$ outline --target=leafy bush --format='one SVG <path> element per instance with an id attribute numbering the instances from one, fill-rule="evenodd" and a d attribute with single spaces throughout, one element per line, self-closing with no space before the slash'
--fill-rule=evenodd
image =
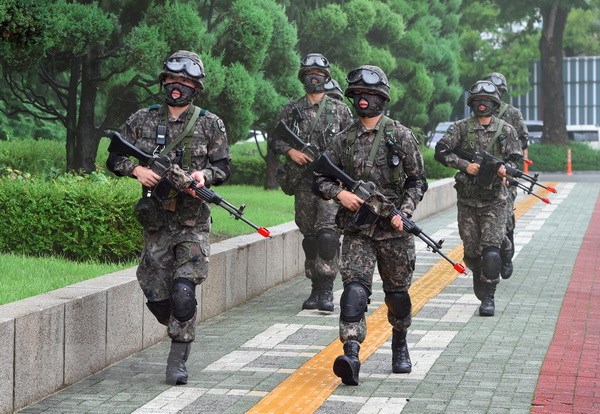
<path id="1" fill-rule="evenodd" d="M 440 163 L 434 159 L 434 150 L 430 148 L 426 147 L 421 147 L 422 152 L 424 160 L 424 165 L 427 179 L 439 179 L 453 176 L 457 170 L 445 166 Z"/>
<path id="2" fill-rule="evenodd" d="M 264 184 L 266 178 L 265 175 L 266 166 L 265 162 L 261 156 L 255 142 L 240 142 L 231 146 L 232 167 L 232 173 L 228 183 L 231 184 L 243 184 L 261 186 Z M 266 142 L 259 143 L 261 153 L 266 155 Z"/>
<path id="3" fill-rule="evenodd" d="M 37 178 L 31 179 L 0 179 L 0 222 L 11 224 L 0 227 L 0 251 L 19 253 L 36 256 L 45 255 L 55 255 L 78 261 L 95 260 L 106 262 L 120 262 L 133 259 L 141 247 L 141 229 L 131 210 L 139 196 L 139 186 L 131 180 L 109 180 L 104 175 L 95 173 L 86 177 L 68 175 L 56 180 L 49 181 Z"/>
<path id="4" fill-rule="evenodd" d="M 566 146 L 561 146 L 545 144 L 533 144 L 528 147 L 528 158 L 534 162 L 528 169 L 543 172 L 564 172 L 567 168 L 567 149 L 571 147 L 572 165 L 574 170 L 585 171 L 600 170 L 600 151 L 592 149 L 587 145 L 583 143 L 573 143 Z"/>
<path id="5" fill-rule="evenodd" d="M 49 174 L 53 171 L 64 171 L 66 167 L 66 153 L 65 144 L 58 141 L 25 139 L 27 140 L 15 140 L 2 143 L 0 147 L 0 167 L 7 168 L 27 172 L 33 175 L 45 175 Z"/>

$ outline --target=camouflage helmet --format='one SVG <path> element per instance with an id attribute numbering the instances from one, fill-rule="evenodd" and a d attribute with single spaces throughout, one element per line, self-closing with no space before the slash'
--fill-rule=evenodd
<path id="1" fill-rule="evenodd" d="M 344 97 L 342 90 L 339 84 L 336 80 L 332 79 L 324 85 L 324 90 L 326 94 L 332 97 L 341 101 Z"/>
<path id="2" fill-rule="evenodd" d="M 304 76 L 308 71 L 316 69 L 321 71 L 326 74 L 328 82 L 331 78 L 331 74 L 329 61 L 322 54 L 316 53 L 310 53 L 301 60 L 300 69 L 298 73 L 298 78 L 302 83 L 304 80 Z"/>
<path id="3" fill-rule="evenodd" d="M 363 65 L 349 72 L 346 79 L 349 85 L 345 91 L 345 96 L 351 98 L 356 90 L 364 90 L 371 91 L 385 98 L 386 102 L 390 100 L 390 87 L 388 79 L 386 75 L 382 69 L 376 66 L 368 65 Z"/>
<path id="4" fill-rule="evenodd" d="M 498 90 L 494 84 L 490 81 L 486 80 L 481 80 L 474 83 L 469 90 L 469 95 L 466 103 L 470 106 L 474 100 L 478 99 L 477 98 L 490 100 L 494 102 L 499 106 L 501 102 Z"/>
<path id="5" fill-rule="evenodd" d="M 159 76 L 159 82 L 163 83 L 166 76 L 169 75 L 182 77 L 190 80 L 197 84 L 200 90 L 204 88 L 204 79 L 205 75 L 203 63 L 197 53 L 184 50 L 179 50 L 172 54 L 163 64 L 163 68 Z"/>
<path id="6" fill-rule="evenodd" d="M 501 95 L 502 95 L 507 92 L 507 84 L 505 76 L 503 74 L 496 72 L 492 72 L 487 75 L 484 79 L 489 81 L 493 83 L 497 88 L 500 94 Z"/>

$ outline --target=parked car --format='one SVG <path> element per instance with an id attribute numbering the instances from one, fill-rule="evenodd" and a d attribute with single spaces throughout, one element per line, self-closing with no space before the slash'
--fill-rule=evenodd
<path id="1" fill-rule="evenodd" d="M 534 143 L 540 143 L 543 129 L 543 121 L 539 120 L 525 120 L 525 123 L 528 129 L 529 135 L 528 144 L 530 145 Z"/>
<path id="2" fill-rule="evenodd" d="M 245 139 L 239 141 L 236 143 L 255 142 L 262 142 L 266 141 L 267 137 L 267 133 L 260 130 L 249 130 L 247 134 Z"/>
<path id="3" fill-rule="evenodd" d="M 568 136 L 570 140 L 577 142 L 583 142 L 587 144 L 591 147 L 595 149 L 600 149 L 600 126 L 596 125 L 567 125 L 566 127 Z"/>
<path id="4" fill-rule="evenodd" d="M 434 149 L 437 143 L 448 129 L 454 122 L 453 121 L 449 121 L 447 122 L 442 122 L 437 125 L 435 130 L 433 134 L 429 140 L 427 146 Z"/>

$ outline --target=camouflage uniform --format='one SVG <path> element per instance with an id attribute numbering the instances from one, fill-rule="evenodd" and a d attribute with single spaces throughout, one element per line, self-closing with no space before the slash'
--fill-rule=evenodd
<path id="1" fill-rule="evenodd" d="M 287 167 L 290 172 L 290 181 L 294 181 L 293 192 L 295 199 L 295 221 L 304 237 L 303 244 L 306 258 L 305 263 L 305 273 L 307 278 L 311 279 L 313 286 L 313 291 L 320 292 L 326 289 L 329 293 L 338 271 L 339 252 L 339 231 L 335 223 L 335 217 L 338 207 L 337 203 L 331 199 L 327 201 L 320 198 L 311 191 L 313 176 L 309 166 L 298 166 L 291 159 L 286 158 Z M 312 104 L 306 96 L 296 101 L 285 105 L 281 110 L 278 116 L 278 122 L 283 121 L 291 128 L 296 130 L 297 134 L 304 142 L 313 144 L 321 152 L 325 149 L 335 134 L 352 123 L 352 116 L 349 108 L 343 103 L 325 95 L 320 103 Z M 329 230 L 335 237 L 336 251 L 324 254 L 318 250 L 319 238 L 325 230 Z M 270 139 L 271 146 L 277 153 L 285 155 L 292 147 L 275 134 Z M 312 129 L 320 104 L 325 105 L 319 118 Z"/>
<path id="2" fill-rule="evenodd" d="M 186 322 L 181 322 L 172 315 L 170 301 L 174 279 L 181 278 L 190 281 L 194 286 L 200 284 L 207 277 L 210 248 L 209 236 L 210 226 L 210 207 L 208 203 L 180 193 L 174 201 L 174 205 L 164 206 L 143 187 L 142 197 L 136 206 L 136 213 L 143 227 L 144 247 L 136 275 L 149 305 L 161 323 L 167 325 L 169 336 L 174 340 L 185 343 L 194 341 L 196 315 Z M 191 151 L 190 164 L 189 171 L 202 171 L 207 179 L 205 185 L 218 185 L 228 178 L 230 156 L 225 128 L 222 119 L 207 111 L 197 119 L 193 128 L 193 137 L 186 151 Z M 121 129 L 122 137 L 146 153 L 153 153 L 157 148 L 157 125 L 166 123 L 166 107 L 157 105 L 139 111 L 132 115 Z M 136 165 L 129 158 L 116 154 L 111 154 L 107 163 L 110 169 L 118 175 L 133 177 L 132 172 Z M 193 111 L 192 105 L 177 119 L 168 119 L 166 141 L 167 145 L 181 134 Z M 180 153 L 182 142 L 167 154 L 173 162 L 181 162 Z"/>
<path id="3" fill-rule="evenodd" d="M 468 161 L 451 152 L 456 149 L 461 149 L 472 153 L 486 150 L 500 126 L 500 121 L 494 116 L 490 125 L 486 128 L 481 125 L 475 115 L 453 123 L 436 146 L 436 159 L 446 165 L 460 170 L 455 176 L 458 202 L 458 224 L 460 236 L 464 245 L 465 264 L 473 271 L 474 291 L 480 300 L 484 295 L 481 291 L 493 284 L 493 291 L 500 278 L 498 272 L 485 265 L 485 256 L 490 249 L 499 250 L 504 237 L 506 224 L 508 191 L 502 180 L 495 175 L 490 185 L 481 188 L 476 182 L 475 177 L 466 173 Z M 490 152 L 498 158 L 512 160 L 507 162 L 510 166 L 515 167 L 514 161 L 521 158 L 521 148 L 515 129 L 507 123 L 503 123 L 502 130 Z M 474 143 L 469 138 L 470 133 L 475 135 Z"/>
<path id="4" fill-rule="evenodd" d="M 427 188 L 422 157 L 418 143 L 411 131 L 397 121 L 382 116 L 374 130 L 367 130 L 359 120 L 337 135 L 331 145 L 325 152 L 331 160 L 353 178 L 375 183 L 379 191 L 399 209 L 410 217 L 418 204 Z M 357 282 L 365 286 L 371 294 L 374 268 L 376 263 L 383 283 L 383 289 L 386 295 L 401 292 L 406 295 L 411 284 L 415 263 L 415 247 L 413 235 L 405 232 L 399 232 L 392 228 L 389 219 L 381 218 L 373 225 L 365 229 L 357 228 L 353 221 L 355 214 L 341 207 L 338 214 L 338 222 L 344 233 L 340 271 L 344 286 Z M 340 319 L 340 340 L 345 343 L 350 340 L 363 342 L 366 335 L 366 321 L 364 317 L 360 321 L 350 322 Z M 388 309 L 388 320 L 395 330 L 405 332 L 411 323 L 410 300 L 403 315 L 396 315 Z M 342 189 L 330 178 L 323 176 L 316 179 L 319 190 L 325 198 L 334 199 Z M 376 134 L 382 127 L 386 136 L 379 144 L 372 168 L 368 177 L 363 177 Z M 389 149 L 385 142 L 390 137 L 396 144 L 401 154 L 400 164 L 396 167 L 389 166 Z M 352 136 L 356 136 L 354 144 L 350 145 L 347 139 Z"/>
<path id="5" fill-rule="evenodd" d="M 514 255 L 514 244 L 513 235 L 516 222 L 514 214 L 514 205 L 517 195 L 517 187 L 511 185 L 508 189 L 507 216 L 506 235 L 502 243 L 501 250 L 501 255 L 503 259 L 503 270 L 501 274 L 503 278 L 508 278 L 512 273 L 512 258 Z M 515 129 L 522 149 L 526 149 L 528 145 L 528 138 L 529 136 L 527 127 L 520 110 L 512 105 L 503 102 L 494 115 L 512 125 Z M 504 267 L 510 264 L 510 271 Z"/>

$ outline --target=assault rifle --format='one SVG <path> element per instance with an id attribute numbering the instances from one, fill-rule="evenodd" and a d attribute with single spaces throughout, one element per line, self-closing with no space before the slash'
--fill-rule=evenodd
<path id="1" fill-rule="evenodd" d="M 192 188 L 199 197 L 206 202 L 214 204 L 226 210 L 237 220 L 241 220 L 255 229 L 258 233 L 264 237 L 271 237 L 270 232 L 267 228 L 258 226 L 248 220 L 243 216 L 245 205 L 241 205 L 239 208 L 224 200 L 220 195 L 205 187 L 197 187 L 197 182 L 177 165 L 172 165 L 171 160 L 165 155 L 150 155 L 141 150 L 122 138 L 121 134 L 112 130 L 107 132 L 111 135 L 111 142 L 108 148 L 109 152 L 133 157 L 150 168 L 154 172 L 161 177 L 161 181 L 155 187 L 152 191 L 158 191 L 157 197 L 163 202 L 168 199 L 172 199 L 178 192 L 187 188 Z"/>
<path id="2" fill-rule="evenodd" d="M 283 120 L 278 122 L 275 131 L 276 135 L 293 148 L 302 152 L 306 155 L 310 157 L 314 161 L 319 155 L 319 150 L 314 144 L 306 143 L 295 133 L 291 130 Z"/>
<path id="3" fill-rule="evenodd" d="M 508 177 L 507 180 L 509 186 L 514 186 L 525 191 L 526 194 L 531 195 L 539 199 L 543 202 L 547 204 L 551 204 L 550 200 L 546 197 L 542 197 L 534 193 L 533 192 L 531 186 L 527 186 L 521 183 L 517 180 L 513 178 Z"/>
<path id="4" fill-rule="evenodd" d="M 375 194 L 376 190 L 376 185 L 372 182 L 365 182 L 361 180 L 355 180 L 334 164 L 326 154 L 321 154 L 314 163 L 314 171 L 319 174 L 339 180 L 347 190 L 352 192 L 365 201 Z M 395 216 L 400 216 L 403 223 L 403 228 L 406 232 L 414 235 L 418 237 L 435 253 L 440 255 L 453 266 L 454 269 L 460 273 L 466 273 L 465 267 L 460 263 L 453 261 L 441 251 L 444 240 L 435 241 L 422 230 L 417 224 L 412 221 L 402 212 L 395 207 L 386 217 L 390 219 Z"/>
<path id="5" fill-rule="evenodd" d="M 491 165 L 496 166 L 491 170 L 496 171 L 501 164 L 505 166 L 507 175 L 508 175 L 514 178 L 520 178 L 529 182 L 530 184 L 528 192 L 531 194 L 534 186 L 538 186 L 552 193 L 557 193 L 556 189 L 549 186 L 545 186 L 538 182 L 539 173 L 536 173 L 532 176 L 527 174 L 522 171 L 512 167 L 506 164 L 505 160 L 498 158 L 486 151 L 472 153 L 472 152 L 460 149 L 455 149 L 451 151 L 458 156 L 469 161 L 482 165 Z M 480 174 L 484 171 L 480 170 Z"/>

